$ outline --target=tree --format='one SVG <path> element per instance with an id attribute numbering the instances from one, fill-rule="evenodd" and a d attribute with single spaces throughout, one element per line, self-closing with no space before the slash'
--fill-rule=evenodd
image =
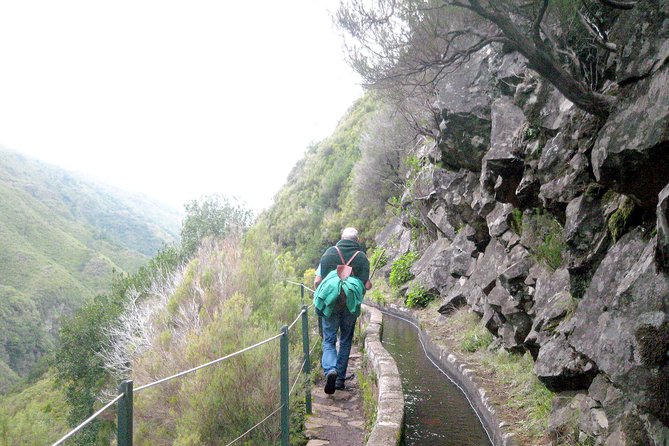
<path id="1" fill-rule="evenodd" d="M 368 218 L 382 215 L 390 199 L 401 194 L 404 189 L 407 169 L 405 165 L 406 158 L 411 149 L 415 147 L 418 135 L 409 121 L 405 119 L 403 114 L 399 113 L 389 106 L 384 106 L 368 122 L 366 130 L 361 139 L 361 160 L 354 166 L 352 191 L 357 213 L 361 213 Z"/>
<path id="2" fill-rule="evenodd" d="M 606 39 L 611 15 L 585 0 L 536 0 L 532 1 L 502 0 L 344 0 L 336 15 L 337 22 L 347 35 L 347 48 L 351 64 L 371 86 L 386 88 L 397 84 L 418 86 L 431 84 L 450 73 L 475 53 L 490 45 L 496 44 L 504 49 L 517 51 L 527 59 L 527 66 L 547 80 L 578 107 L 597 116 L 607 116 L 615 102 L 614 98 L 596 91 L 597 86 L 588 81 L 586 74 L 589 69 L 574 48 L 574 42 L 560 17 L 565 9 L 572 12 L 568 26 L 580 27 L 582 39 L 586 39 L 590 50 L 607 52 L 616 51 L 616 46 Z M 600 0 L 605 5 L 620 9 L 634 7 L 633 1 Z"/>
<path id="3" fill-rule="evenodd" d="M 252 221 L 252 213 L 246 206 L 239 202 L 222 196 L 212 195 L 203 198 L 199 201 L 195 200 L 185 205 L 186 215 L 182 225 L 181 238 L 182 254 L 187 257 L 195 253 L 202 239 L 209 236 L 221 238 L 231 232 L 245 230 Z"/>

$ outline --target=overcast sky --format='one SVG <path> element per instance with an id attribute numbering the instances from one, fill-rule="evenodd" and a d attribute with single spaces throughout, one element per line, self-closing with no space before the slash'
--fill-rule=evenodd
<path id="1" fill-rule="evenodd" d="M 164 0 L 56 1 L 7 0 L 0 3 L 0 145 L 164 201 L 180 209 L 185 202 L 213 192 L 240 197 L 256 209 L 267 207 L 297 160 L 301 157 L 309 143 L 327 137 L 345 111 L 362 92 L 351 69 L 344 63 L 340 40 L 328 14 L 336 8 L 337 0 L 175 1 Z"/>

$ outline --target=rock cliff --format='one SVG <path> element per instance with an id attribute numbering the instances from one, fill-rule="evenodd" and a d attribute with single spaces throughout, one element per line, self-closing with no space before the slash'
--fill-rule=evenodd
<path id="1" fill-rule="evenodd" d="M 611 31 L 623 45 L 609 62 L 616 79 L 608 88 L 617 98 L 617 105 L 607 119 L 597 118 L 576 108 L 549 84 L 526 67 L 520 55 L 492 46 L 478 52 L 439 85 L 440 131 L 433 144 L 427 148 L 423 166 L 402 200 L 418 211 L 427 231 L 420 237 L 410 237 L 412 223 L 405 215 L 392 222 L 376 239 L 394 258 L 412 249 L 423 254 L 412 268 L 417 282 L 441 300 L 440 313 L 466 304 L 479 314 L 500 345 L 511 351 L 530 352 L 535 361 L 535 374 L 552 390 L 569 396 L 554 405 L 550 428 L 557 433 L 569 418 L 576 416 L 581 436 L 606 445 L 668 444 L 669 436 L 669 149 L 669 2 L 642 2 L 631 12 L 622 16 Z"/>

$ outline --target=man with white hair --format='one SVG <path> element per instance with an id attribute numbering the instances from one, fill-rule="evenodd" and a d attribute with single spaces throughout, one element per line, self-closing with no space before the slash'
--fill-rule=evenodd
<path id="1" fill-rule="evenodd" d="M 327 286 L 327 292 L 336 294 L 327 297 L 328 301 L 328 307 L 317 308 L 317 313 L 322 316 L 323 344 L 322 366 L 326 376 L 325 393 L 332 394 L 336 390 L 341 390 L 345 389 L 346 372 L 357 318 L 360 313 L 360 303 L 365 291 L 371 289 L 373 283 L 369 280 L 370 268 L 369 262 L 358 241 L 358 232 L 355 228 L 347 227 L 342 232 L 340 241 L 334 246 L 327 249 L 321 258 L 314 284 L 317 288 L 316 296 L 324 294 Z M 337 277 L 337 266 L 347 264 L 351 267 L 350 278 L 343 281 Z M 336 345 L 338 331 L 339 333 L 339 351 Z M 323 281 L 323 287 L 318 288 Z"/>

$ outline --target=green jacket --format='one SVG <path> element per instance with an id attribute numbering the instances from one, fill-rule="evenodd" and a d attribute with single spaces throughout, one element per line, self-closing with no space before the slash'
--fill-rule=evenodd
<path id="1" fill-rule="evenodd" d="M 342 289 L 346 296 L 346 308 L 354 315 L 359 316 L 365 288 L 363 282 L 358 278 L 351 275 L 344 281 L 340 279 L 336 270 L 331 270 L 319 285 L 314 294 L 314 306 L 326 317 L 330 317 L 336 305 Z"/>
<path id="2" fill-rule="evenodd" d="M 352 275 L 359 279 L 364 284 L 369 278 L 370 268 L 369 262 L 359 243 L 351 240 L 341 240 L 335 245 L 341 249 L 343 259 L 347 262 L 356 251 L 361 251 L 351 263 L 352 270 Z M 320 267 L 321 277 L 326 277 L 332 270 L 336 270 L 337 265 L 342 264 L 335 247 L 330 247 L 325 252 L 321 258 L 320 263 Z"/>

